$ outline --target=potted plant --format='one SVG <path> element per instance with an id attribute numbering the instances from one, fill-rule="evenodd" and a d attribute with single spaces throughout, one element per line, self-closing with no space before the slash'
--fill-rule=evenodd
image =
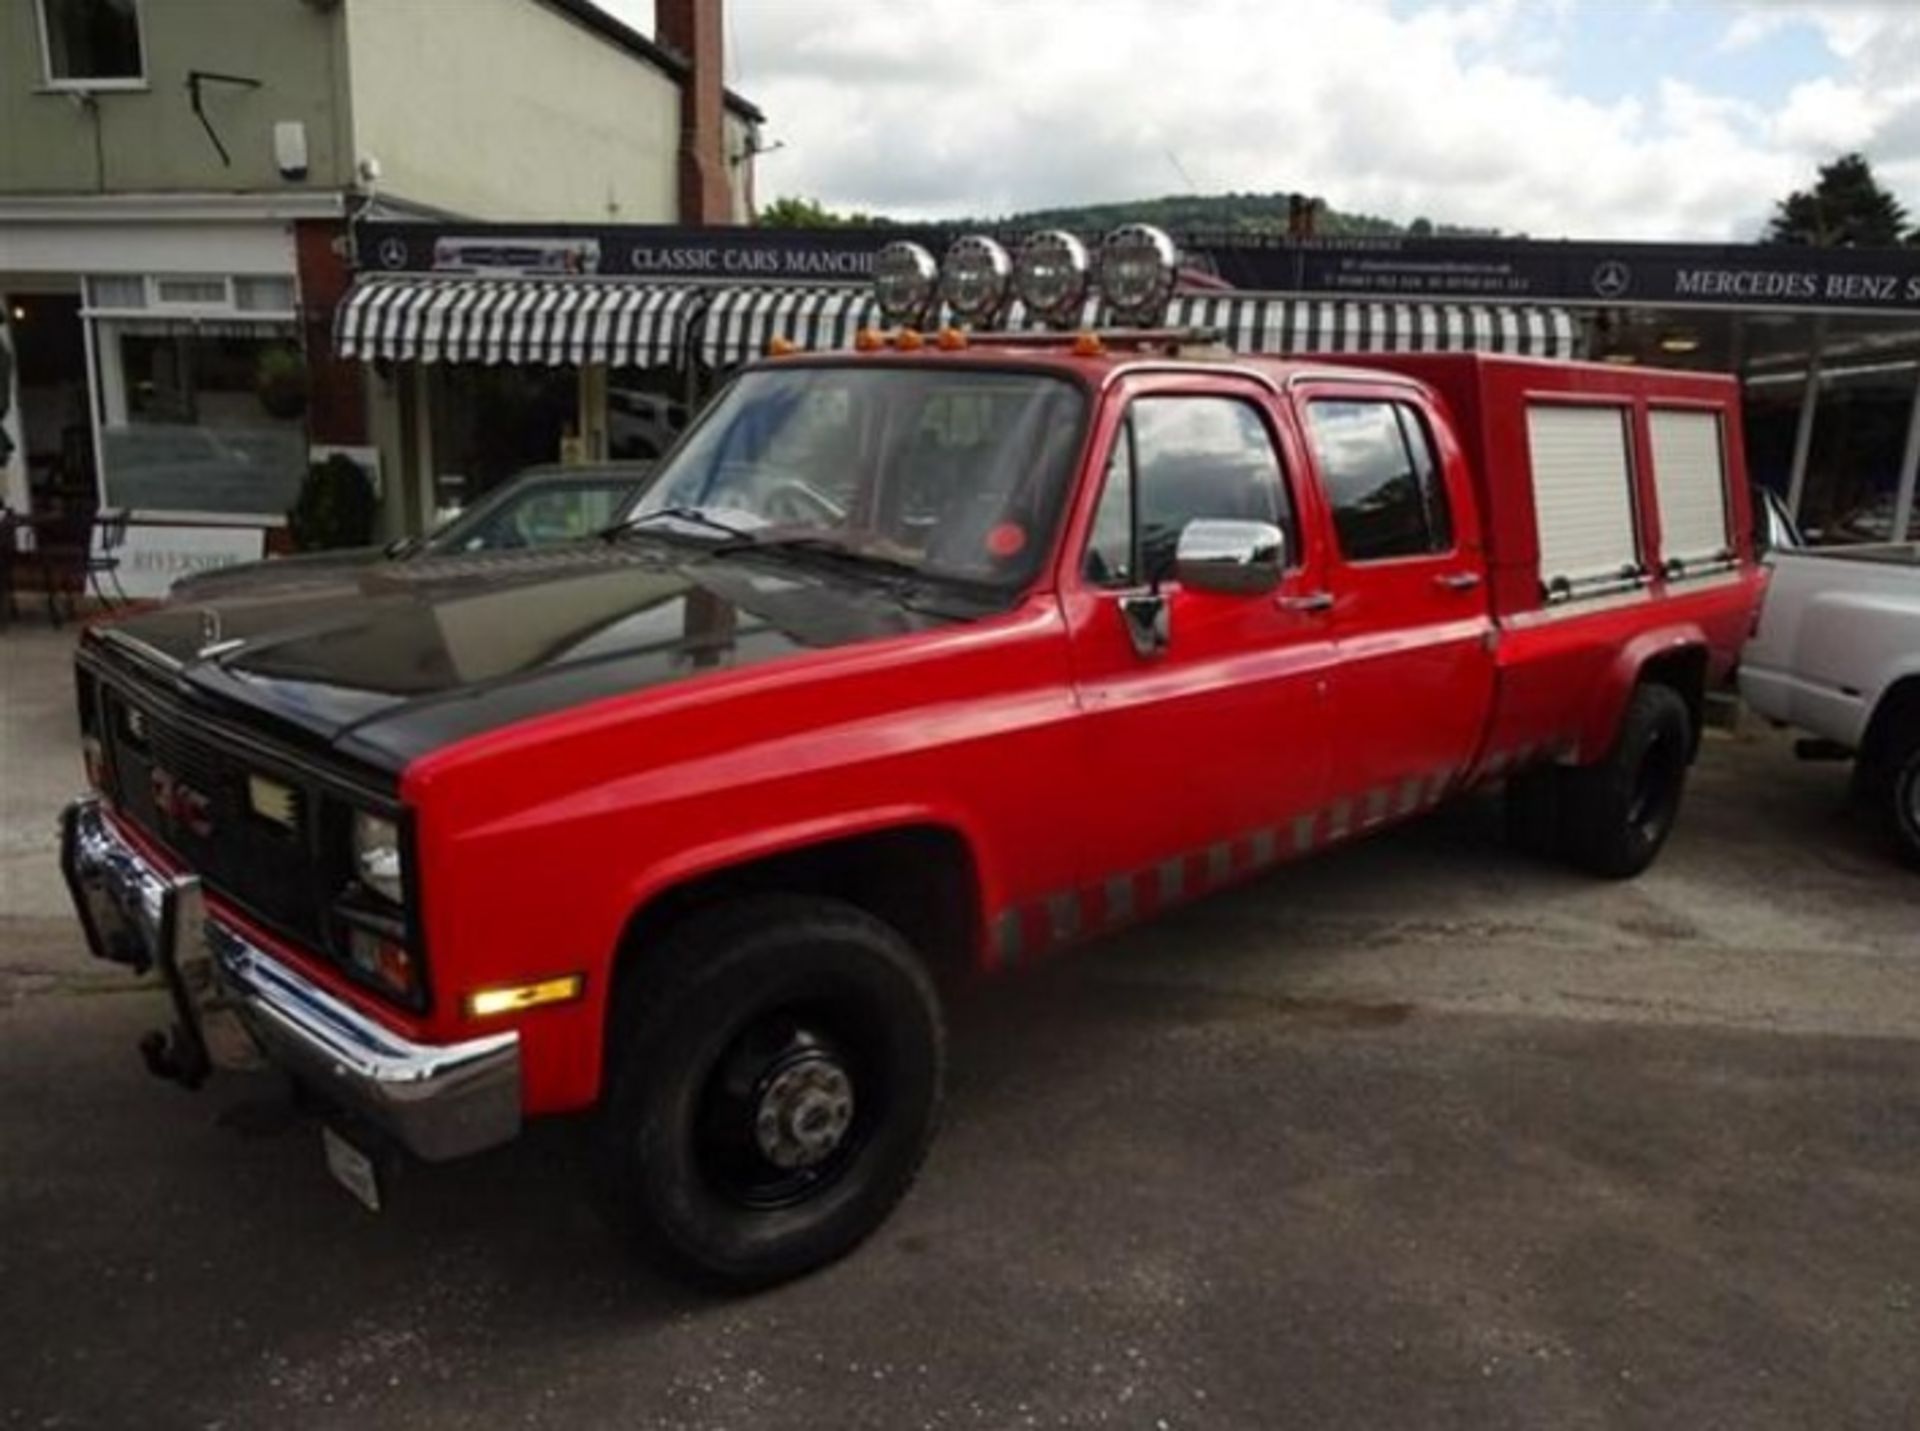
<path id="1" fill-rule="evenodd" d="M 307 376 L 304 362 L 297 350 L 289 345 L 275 345 L 264 349 L 257 362 L 255 378 L 256 394 L 267 413 L 277 419 L 292 419 L 303 415 L 307 402 Z"/>
<path id="2" fill-rule="evenodd" d="M 311 551 L 371 545 L 377 512 L 376 494 L 367 473 L 349 458 L 337 453 L 311 466 L 302 484 L 294 506 L 287 514 L 289 532 L 297 551 Z"/>

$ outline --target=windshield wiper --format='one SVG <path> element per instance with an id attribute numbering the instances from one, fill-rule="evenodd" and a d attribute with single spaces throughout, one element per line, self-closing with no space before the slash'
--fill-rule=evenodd
<path id="1" fill-rule="evenodd" d="M 683 505 L 675 505 L 651 509 L 621 520 L 604 529 L 600 534 L 605 539 L 612 540 L 660 519 L 669 519 L 704 528 L 717 533 L 732 543 L 751 542 L 755 539 L 751 531 L 720 520 L 709 515 L 698 507 Z"/>
<path id="2" fill-rule="evenodd" d="M 814 554 L 920 580 L 928 579 L 930 574 L 913 561 L 862 550 L 823 534 L 804 532 L 769 536 L 743 535 L 740 540 L 716 548 L 716 555 L 730 555 L 743 552 L 788 550 Z"/>

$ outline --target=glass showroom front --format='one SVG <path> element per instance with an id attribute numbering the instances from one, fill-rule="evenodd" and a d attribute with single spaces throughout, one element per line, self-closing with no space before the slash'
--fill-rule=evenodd
<path id="1" fill-rule="evenodd" d="M 1787 499 L 1810 539 L 1821 542 L 1857 542 L 1920 538 L 1914 498 L 1916 464 L 1920 464 L 1920 316 L 1887 317 L 1749 310 L 1608 309 L 1592 311 L 1586 318 L 1589 354 L 1597 360 L 1739 373 L 1744 382 L 1748 465 L 1754 479 Z"/>

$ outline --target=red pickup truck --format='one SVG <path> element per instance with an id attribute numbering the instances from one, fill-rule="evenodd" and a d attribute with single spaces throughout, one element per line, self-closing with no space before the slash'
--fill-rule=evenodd
<path id="1" fill-rule="evenodd" d="M 1607 877 L 1642 870 L 1672 828 L 1708 688 L 1725 677 L 1758 601 L 1735 383 L 1716 377 L 1468 355 L 1384 355 L 1359 361 L 1244 359 L 1188 334 L 1145 332 L 1023 338 L 870 334 L 861 353 L 772 357 L 743 371 L 696 423 L 620 527 L 569 548 L 426 559 L 344 573 L 338 588 L 176 603 L 88 633 L 78 655 L 78 704 L 93 792 L 65 815 L 65 867 L 96 953 L 161 969 L 178 1021 L 145 1045 L 155 1070 L 186 1082 L 264 1055 L 325 1102 L 334 1171 L 371 1201 L 381 1140 L 439 1160 L 505 1141 L 530 1117 L 595 1109 L 606 1204 L 646 1250 L 707 1278 L 742 1286 L 788 1277 L 845 1252 L 881 1222 L 912 1181 L 933 1131 L 944 1077 L 940 972 L 1010 969 L 1288 861 L 1394 825 L 1487 782 L 1505 781 L 1516 836 Z"/>

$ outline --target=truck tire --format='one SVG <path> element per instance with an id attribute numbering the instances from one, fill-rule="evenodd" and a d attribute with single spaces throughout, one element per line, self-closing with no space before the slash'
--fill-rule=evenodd
<path id="1" fill-rule="evenodd" d="M 1608 756 L 1594 765 L 1561 772 L 1561 841 L 1565 854 L 1578 867 L 1609 878 L 1625 879 L 1640 873 L 1654 860 L 1669 834 L 1678 811 L 1693 745 L 1691 716 L 1683 697 L 1668 685 L 1644 682 L 1633 693 Z"/>
<path id="2" fill-rule="evenodd" d="M 651 1261 L 694 1280 L 735 1290 L 766 1286 L 806 1273 L 847 1253 L 882 1223 L 912 1183 L 930 1143 L 941 1101 L 945 1036 L 937 995 L 922 963 L 897 931 L 854 906 L 824 899 L 761 895 L 693 917 L 670 932 L 634 976 L 612 1034 L 610 1082 L 599 1128 L 603 1200 L 616 1225 Z"/>
<path id="3" fill-rule="evenodd" d="M 1863 764 L 1859 772 L 1862 789 L 1900 855 L 1909 865 L 1920 869 L 1920 729 L 1909 729 L 1893 735 L 1870 766 Z"/>

